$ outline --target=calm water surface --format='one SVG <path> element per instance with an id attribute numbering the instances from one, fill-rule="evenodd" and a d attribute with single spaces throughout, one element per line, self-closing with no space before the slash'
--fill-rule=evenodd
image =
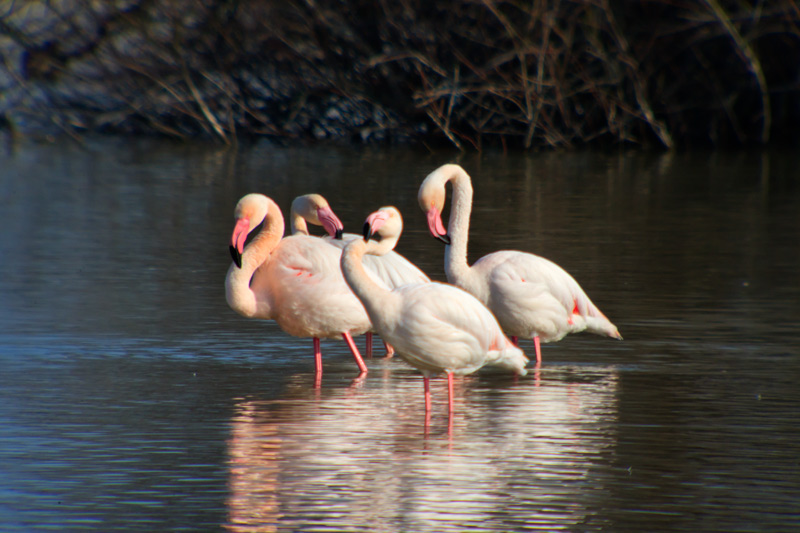
<path id="1" fill-rule="evenodd" d="M 0 531 L 524 531 L 794 531 L 800 529 L 800 156 L 788 152 L 715 154 L 572 153 L 523 156 L 435 154 L 402 150 L 283 149 L 266 145 L 228 150 L 216 146 L 109 140 L 79 146 L 70 144 L 6 146 L 0 161 Z M 505 248 L 533 251 L 554 260 L 573 274 L 626 338 L 623 342 L 582 334 L 545 347 L 543 368 L 522 378 L 483 373 L 456 380 L 456 416 L 447 419 L 445 383 L 433 382 L 434 413 L 425 424 L 420 375 L 398 359 L 372 358 L 367 380 L 355 383 L 356 368 L 343 342 L 323 341 L 324 377 L 315 390 L 311 340 L 288 337 L 273 323 L 242 319 L 227 307 L 223 293 L 234 204 L 245 192 L 265 192 L 286 210 L 294 196 L 314 191 L 326 195 L 348 231 L 358 232 L 367 214 L 381 205 L 399 206 L 407 227 L 398 249 L 436 279 L 443 279 L 442 245 L 429 237 L 415 196 L 426 173 L 453 160 L 471 172 L 476 190 L 469 258 Z"/>

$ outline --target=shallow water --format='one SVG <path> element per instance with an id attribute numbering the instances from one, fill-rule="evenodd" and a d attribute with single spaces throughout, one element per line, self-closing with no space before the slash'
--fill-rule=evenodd
<path id="1" fill-rule="evenodd" d="M 788 152 L 723 154 L 570 153 L 511 156 L 492 154 L 461 156 L 405 150 L 288 149 L 264 145 L 235 149 L 125 139 L 8 147 L 1 157 L 0 201 L 0 530 L 5 531 L 506 531 L 510 530 L 627 531 L 790 531 L 800 528 L 800 426 L 796 423 L 800 403 L 800 268 L 800 157 Z M 626 338 L 621 342 L 583 334 L 543 347 L 544 365 L 524 378 L 482 373 L 456 380 L 456 416 L 447 418 L 446 383 L 434 380 L 432 417 L 425 423 L 420 375 L 400 360 L 371 359 L 367 379 L 354 382 L 357 370 L 343 341 L 323 340 L 324 376 L 315 389 L 311 340 L 288 337 L 273 323 L 239 318 L 225 303 L 223 281 L 230 261 L 227 250 L 236 199 L 251 190 L 269 194 L 286 210 L 294 196 L 314 191 L 325 195 L 349 231 L 358 232 L 367 214 L 382 205 L 395 204 L 404 213 L 406 229 L 397 249 L 436 279 L 443 279 L 441 244 L 429 237 L 415 191 L 426 174 L 448 160 L 461 163 L 473 176 L 475 203 L 471 228 L 470 259 L 503 248 L 533 250 L 568 269 Z"/>

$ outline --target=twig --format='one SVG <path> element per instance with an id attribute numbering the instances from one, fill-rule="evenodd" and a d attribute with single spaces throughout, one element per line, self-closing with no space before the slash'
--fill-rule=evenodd
<path id="1" fill-rule="evenodd" d="M 761 65 L 758 57 L 750 45 L 743 37 L 731 21 L 730 18 L 721 5 L 715 0 L 705 0 L 736 45 L 740 53 L 748 64 L 750 70 L 756 78 L 760 91 L 763 115 L 761 137 L 761 143 L 767 143 L 769 140 L 771 125 L 771 107 L 768 89 Z"/>
<path id="2" fill-rule="evenodd" d="M 191 78 L 188 69 L 184 65 L 184 78 L 196 102 L 200 108 L 203 114 L 211 125 L 214 130 L 217 134 L 226 144 L 231 144 L 224 130 L 221 126 L 218 121 L 204 101 L 199 91 Z"/>
<path id="3" fill-rule="evenodd" d="M 628 65 L 634 88 L 634 92 L 636 100 L 647 122 L 666 148 L 673 148 L 673 142 L 672 138 L 664 123 L 656 118 L 648 99 L 642 78 L 639 74 L 639 65 L 629 53 L 629 46 L 627 40 L 618 28 L 614 15 L 609 4 L 609 0 L 602 0 L 602 6 L 612 31 L 623 55 L 619 59 Z"/>
<path id="4" fill-rule="evenodd" d="M 542 44 L 539 53 L 537 69 L 537 77 L 536 81 L 540 96 L 543 90 L 543 81 L 545 60 L 548 54 L 551 24 L 551 18 L 549 14 L 545 14 L 544 19 L 542 37 Z M 530 148 L 544 100 L 541 97 L 537 99 L 536 106 L 525 138 L 524 145 L 526 149 Z"/>
<path id="5" fill-rule="evenodd" d="M 450 131 L 445 128 L 441 121 L 431 109 L 426 109 L 426 113 L 431 119 L 443 132 L 452 143 L 461 151 L 464 151 L 459 141 L 453 135 Z"/>

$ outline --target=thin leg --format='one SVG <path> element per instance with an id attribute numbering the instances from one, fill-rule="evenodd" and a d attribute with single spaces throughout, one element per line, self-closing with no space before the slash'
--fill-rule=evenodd
<path id="1" fill-rule="evenodd" d="M 373 336 L 372 332 L 367 332 L 365 336 L 366 338 L 366 354 L 367 358 L 372 358 L 373 354 Z"/>
<path id="2" fill-rule="evenodd" d="M 453 383 L 453 373 L 448 371 L 447 376 L 448 381 L 449 413 L 451 416 L 454 411 L 454 406 Z"/>
<path id="3" fill-rule="evenodd" d="M 511 336 L 510 339 L 513 344 L 518 347 L 518 336 Z"/>
<path id="4" fill-rule="evenodd" d="M 431 403 L 430 388 L 429 377 L 425 376 L 423 378 L 424 387 L 424 391 L 425 405 L 426 416 L 428 416 L 431 410 Z"/>
<path id="5" fill-rule="evenodd" d="M 350 333 L 345 331 L 342 335 L 351 351 L 357 364 L 359 368 L 361 373 L 366 373 L 368 369 L 363 360 L 358 350 Z"/>
<path id="6" fill-rule="evenodd" d="M 395 352 L 394 348 L 389 344 L 384 341 L 383 342 L 386 351 L 386 355 L 385 358 L 390 360 L 393 356 Z"/>
<path id="7" fill-rule="evenodd" d="M 318 377 L 321 377 L 322 373 L 322 363 L 321 356 L 320 339 L 314 336 L 313 340 L 315 361 L 315 372 Z"/>
<path id="8" fill-rule="evenodd" d="M 537 335 L 532 339 L 534 340 L 536 356 L 536 365 L 540 365 L 542 360 L 541 353 L 540 343 L 540 339 L 538 335 Z"/>

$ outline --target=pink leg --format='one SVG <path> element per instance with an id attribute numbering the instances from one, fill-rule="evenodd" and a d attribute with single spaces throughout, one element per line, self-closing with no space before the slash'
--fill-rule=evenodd
<path id="1" fill-rule="evenodd" d="M 426 413 L 426 417 L 430 413 L 431 409 L 431 401 L 430 390 L 429 377 L 425 376 L 423 377 L 424 389 L 425 407 Z"/>
<path id="2" fill-rule="evenodd" d="M 393 347 L 384 341 L 383 342 L 386 351 L 386 355 L 385 358 L 390 360 L 393 356 L 395 352 Z"/>
<path id="3" fill-rule="evenodd" d="M 366 373 L 368 369 L 363 360 L 358 350 L 350 333 L 345 331 L 342 335 L 351 351 L 358 366 L 361 372 L 362 373 Z"/>
<path id="4" fill-rule="evenodd" d="M 447 376 L 448 381 L 449 405 L 449 412 L 451 416 L 454 411 L 453 383 L 453 373 L 448 371 Z"/>
<path id="5" fill-rule="evenodd" d="M 532 339 L 534 340 L 536 356 L 536 364 L 540 366 L 542 358 L 541 356 L 540 339 L 538 335 L 537 335 Z"/>
<path id="6" fill-rule="evenodd" d="M 315 361 L 315 372 L 317 376 L 321 377 L 322 371 L 321 349 L 320 346 L 320 339 L 314 336 L 313 340 Z"/>
<path id="7" fill-rule="evenodd" d="M 373 352 L 373 336 L 372 332 L 367 332 L 365 336 L 366 338 L 366 354 L 367 358 L 372 358 Z"/>
<path id="8" fill-rule="evenodd" d="M 512 343 L 516 346 L 518 346 L 518 337 L 516 336 L 511 336 L 510 339 Z"/>

